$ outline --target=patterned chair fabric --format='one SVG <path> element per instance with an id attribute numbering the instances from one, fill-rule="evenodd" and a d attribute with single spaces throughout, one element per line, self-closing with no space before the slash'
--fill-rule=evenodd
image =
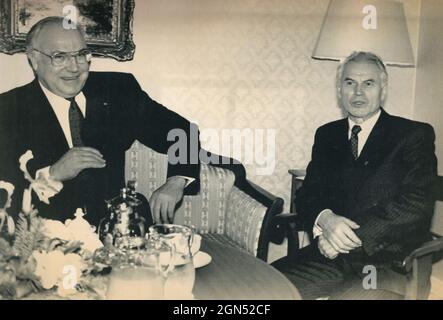
<path id="1" fill-rule="evenodd" d="M 195 227 L 198 233 L 205 234 L 209 237 L 226 245 L 240 247 L 256 257 L 263 222 L 268 208 L 245 193 L 234 185 L 235 177 L 232 171 L 225 169 L 201 163 L 200 180 L 200 194 L 192 196 L 185 196 L 181 205 L 176 214 L 174 223 Z M 153 192 L 166 181 L 167 171 L 167 156 L 156 152 L 135 141 L 133 146 L 126 153 L 126 162 L 125 175 L 127 180 L 137 180 L 137 190 L 149 199 Z"/>

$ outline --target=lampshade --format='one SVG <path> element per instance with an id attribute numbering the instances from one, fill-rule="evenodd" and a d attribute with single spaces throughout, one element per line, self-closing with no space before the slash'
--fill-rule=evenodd
<path id="1" fill-rule="evenodd" d="M 371 0 L 331 0 L 312 57 L 315 59 L 340 60 L 348 56 L 354 51 L 370 51 L 380 56 L 386 64 L 404 67 L 414 67 L 414 58 L 406 22 L 403 4 L 395 1 Z"/>

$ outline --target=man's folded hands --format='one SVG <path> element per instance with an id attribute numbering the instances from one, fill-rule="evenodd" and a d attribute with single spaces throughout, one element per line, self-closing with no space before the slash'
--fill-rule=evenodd
<path id="1" fill-rule="evenodd" d="M 321 253 L 328 258 L 333 259 L 340 253 L 349 253 L 350 251 L 362 246 L 362 242 L 358 237 L 353 230 L 358 229 L 360 226 L 353 221 L 342 216 L 335 214 L 330 210 L 323 213 L 317 222 L 323 233 L 320 235 L 318 245 Z"/>

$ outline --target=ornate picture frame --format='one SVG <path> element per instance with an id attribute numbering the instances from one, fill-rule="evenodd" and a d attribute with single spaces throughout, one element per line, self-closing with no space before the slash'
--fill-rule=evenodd
<path id="1" fill-rule="evenodd" d="M 25 52 L 25 43 L 26 35 L 32 25 L 39 20 L 48 16 L 68 16 L 62 12 L 67 5 L 72 6 L 77 10 L 78 22 L 84 26 L 88 46 L 93 52 L 93 56 L 107 57 L 122 61 L 132 60 L 135 52 L 135 45 L 133 41 L 133 15 L 135 4 L 135 0 L 0 0 L 0 52 L 12 55 L 16 53 Z"/>

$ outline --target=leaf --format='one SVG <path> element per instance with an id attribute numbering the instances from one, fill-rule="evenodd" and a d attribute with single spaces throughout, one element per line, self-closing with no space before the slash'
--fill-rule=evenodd
<path id="1" fill-rule="evenodd" d="M 0 260 L 7 259 L 11 256 L 12 256 L 12 248 L 6 239 L 0 238 Z"/>
<path id="2" fill-rule="evenodd" d="M 10 300 L 14 298 L 16 294 L 15 288 L 15 284 L 11 283 L 7 283 L 9 284 L 0 284 L 0 301 L 3 297 L 3 299 L 7 299 Z"/>
<path id="3" fill-rule="evenodd" d="M 26 217 L 21 213 L 17 222 L 15 238 L 13 249 L 23 260 L 23 261 L 27 261 L 34 251 L 40 249 L 44 243 L 45 237 L 43 233 L 43 227 L 42 220 L 38 217 L 30 217 L 30 224 Z"/>
<path id="4" fill-rule="evenodd" d="M 83 243 L 79 241 L 71 241 L 66 244 L 64 249 L 63 250 L 63 251 L 65 255 L 71 253 L 79 253 L 77 252 L 81 250 L 81 247 Z"/>
<path id="5" fill-rule="evenodd" d="M 8 287 L 14 284 L 16 280 L 15 274 L 15 270 L 10 265 L 6 263 L 2 263 L 1 265 L 0 263 L 0 286 L 4 286 Z"/>
<path id="6" fill-rule="evenodd" d="M 62 246 L 67 242 L 64 240 L 62 240 L 58 238 L 55 238 L 51 239 L 47 239 L 48 244 L 46 245 L 45 246 L 45 250 L 48 252 L 56 250 L 58 247 Z"/>
<path id="7" fill-rule="evenodd" d="M 40 292 L 45 290 L 41 283 L 40 282 L 36 277 L 35 279 L 31 279 L 30 282 L 33 287 L 34 291 L 36 292 Z"/>
<path id="8" fill-rule="evenodd" d="M 18 281 L 15 285 L 15 298 L 20 299 L 32 293 L 37 291 L 32 281 L 28 280 L 23 280 L 25 281 Z"/>
<path id="9" fill-rule="evenodd" d="M 31 256 L 27 261 L 25 261 L 21 259 L 19 264 L 16 269 L 16 274 L 17 278 L 23 279 L 27 279 L 31 280 L 35 278 L 36 280 L 35 272 L 37 264 L 35 258 Z"/>

